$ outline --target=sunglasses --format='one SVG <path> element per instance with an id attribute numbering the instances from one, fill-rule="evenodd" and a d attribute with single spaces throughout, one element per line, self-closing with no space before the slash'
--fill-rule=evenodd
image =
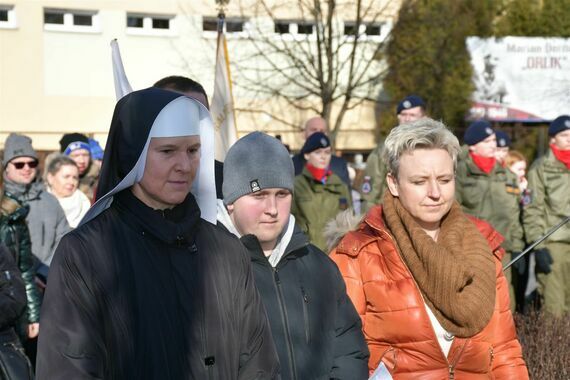
<path id="1" fill-rule="evenodd" d="M 37 167 L 38 165 L 38 161 L 32 161 L 28 162 L 20 162 L 12 163 L 16 169 L 20 170 L 24 168 L 26 165 L 30 168 L 33 169 Z"/>

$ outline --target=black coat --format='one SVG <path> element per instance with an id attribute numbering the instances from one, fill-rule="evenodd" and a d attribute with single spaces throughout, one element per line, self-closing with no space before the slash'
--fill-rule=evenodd
<path id="1" fill-rule="evenodd" d="M 356 380 L 368 378 L 368 362 L 369 352 L 362 331 L 361 320 L 347 294 L 344 281 L 337 267 L 332 260 L 315 246 L 309 244 L 305 234 L 297 227 L 283 257 L 274 269 L 264 255 L 256 236 L 248 235 L 241 238 L 251 257 L 256 285 L 260 293 L 268 315 L 271 329 L 281 364 L 282 379 L 312 380 L 317 379 L 339 379 Z"/>
<path id="2" fill-rule="evenodd" d="M 171 210 L 155 211 L 145 205 L 128 190 L 116 194 L 112 205 L 94 219 L 71 232 L 63 238 L 56 252 L 50 271 L 50 279 L 43 305 L 37 365 L 37 379 L 266 379 L 276 378 L 279 365 L 262 303 L 255 288 L 247 254 L 236 238 L 201 218 L 195 199 L 190 193 L 185 202 Z"/>
<path id="3" fill-rule="evenodd" d="M 9 250 L 0 239 L 0 334 L 15 327 L 18 320 L 25 310 L 26 304 L 26 295 L 25 286 L 19 270 Z"/>

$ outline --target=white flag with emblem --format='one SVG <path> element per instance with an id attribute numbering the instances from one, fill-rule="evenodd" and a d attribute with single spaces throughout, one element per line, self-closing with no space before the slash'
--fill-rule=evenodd
<path id="1" fill-rule="evenodd" d="M 215 158 L 219 161 L 223 161 L 229 148 L 237 141 L 237 130 L 235 120 L 230 70 L 226 40 L 223 31 L 218 37 L 217 55 L 214 88 L 211 109 L 211 113 L 215 128 L 216 134 L 216 145 Z"/>
<path id="2" fill-rule="evenodd" d="M 126 95 L 133 91 L 131 86 L 127 78 L 122 61 L 118 44 L 117 40 L 113 39 L 111 42 L 112 56 L 112 61 L 114 82 L 115 88 L 116 97 L 117 101 Z"/>

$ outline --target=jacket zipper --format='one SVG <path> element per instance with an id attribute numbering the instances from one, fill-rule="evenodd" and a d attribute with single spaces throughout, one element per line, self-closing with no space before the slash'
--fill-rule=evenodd
<path id="1" fill-rule="evenodd" d="M 467 344 L 467 341 L 465 341 L 459 353 L 453 362 L 453 364 L 450 364 L 449 367 L 449 378 L 450 380 L 454 380 L 455 378 L 455 368 Z"/>
<path id="2" fill-rule="evenodd" d="M 452 364 L 449 361 L 447 357 L 439 344 L 439 343 L 434 329 L 430 321 L 429 325 L 435 339 L 442 355 L 445 361 L 448 365 L 449 373 L 449 380 L 455 380 L 455 369 L 456 365 L 464 350 L 467 343 L 467 339 L 464 343 L 459 353 Z M 420 298 L 423 302 L 423 298 L 420 291 L 419 292 L 419 287 L 409 268 L 401 255 L 393 238 L 390 234 L 386 233 L 387 234 L 396 250 L 401 261 L 411 276 L 412 280 L 415 284 L 416 290 L 419 294 Z M 423 311 L 426 313 L 428 311 Z"/>
<path id="3" fill-rule="evenodd" d="M 286 338 L 287 349 L 289 357 L 291 376 L 292 379 L 297 379 L 296 366 L 292 345 L 288 317 L 287 312 L 284 306 L 283 296 L 281 286 L 280 280 L 277 268 L 273 268 L 274 277 L 273 275 L 274 284 L 276 288 L 278 295 L 279 306 L 283 323 L 285 327 L 286 333 Z"/>
<path id="4" fill-rule="evenodd" d="M 308 308 L 309 298 L 305 291 L 304 287 L 301 287 L 301 290 L 303 298 L 303 313 L 304 319 L 305 333 L 306 343 L 309 344 L 310 340 L 310 326 L 309 321 Z"/>

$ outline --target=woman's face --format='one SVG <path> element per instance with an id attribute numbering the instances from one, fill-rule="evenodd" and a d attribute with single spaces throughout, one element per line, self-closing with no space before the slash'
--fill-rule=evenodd
<path id="1" fill-rule="evenodd" d="M 58 198 L 65 198 L 70 196 L 74 193 L 78 186 L 79 180 L 79 172 L 78 168 L 74 165 L 64 165 L 54 174 L 48 174 L 47 179 L 49 185 L 53 194 Z"/>
<path id="2" fill-rule="evenodd" d="M 143 178 L 131 188 L 135 196 L 148 206 L 155 209 L 162 209 L 171 208 L 183 202 L 190 191 L 200 164 L 200 136 L 184 136 L 182 137 L 168 137 L 152 138 L 149 145 Z"/>
<path id="3" fill-rule="evenodd" d="M 447 151 L 440 149 L 417 149 L 410 152 L 404 153 L 400 158 L 398 179 L 388 174 L 388 186 L 392 195 L 398 198 L 403 206 L 423 229 L 427 231 L 438 231 L 441 220 L 449 211 L 454 201 L 455 185 L 455 180 L 453 160 Z"/>
<path id="4" fill-rule="evenodd" d="M 304 155 L 305 159 L 309 163 L 313 166 L 320 169 L 324 169 L 328 167 L 330 163 L 332 155 L 331 147 L 327 147 L 325 148 L 321 148 L 314 151 L 310 153 Z"/>
<path id="5" fill-rule="evenodd" d="M 509 167 L 509 168 L 512 172 L 516 174 L 519 180 L 525 177 L 526 172 L 526 168 L 527 166 L 525 161 L 518 161 L 514 163 Z"/>

